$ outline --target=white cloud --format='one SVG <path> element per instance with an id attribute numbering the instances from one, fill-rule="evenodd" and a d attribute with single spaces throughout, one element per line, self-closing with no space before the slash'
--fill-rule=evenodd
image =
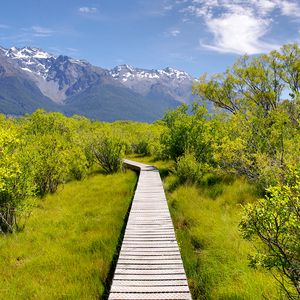
<path id="1" fill-rule="evenodd" d="M 50 36 L 55 32 L 52 29 L 39 26 L 32 26 L 31 29 L 33 36 L 38 37 L 46 37 Z"/>
<path id="2" fill-rule="evenodd" d="M 90 14 L 97 13 L 98 9 L 94 7 L 81 7 L 77 10 L 81 13 L 83 13 Z"/>
<path id="3" fill-rule="evenodd" d="M 175 37 L 179 35 L 180 34 L 180 30 L 171 30 L 170 33 L 171 36 Z"/>
<path id="4" fill-rule="evenodd" d="M 271 43 L 266 40 L 266 36 L 271 28 L 273 20 L 273 13 L 275 10 L 284 16 L 295 17 L 300 17 L 300 4 L 291 0 L 191 0 L 187 6 L 180 11 L 186 16 L 192 16 L 201 18 L 208 31 L 213 35 L 213 42 L 201 42 L 202 46 L 216 51 L 242 54 L 246 53 L 251 54 L 266 52 L 279 47 L 278 45 Z"/>
<path id="5" fill-rule="evenodd" d="M 163 9 L 169 11 L 167 10 L 172 10 L 173 9 L 173 5 L 165 5 L 163 8 Z"/>
<path id="6" fill-rule="evenodd" d="M 300 4 L 295 2 L 287 1 L 281 0 L 283 1 L 278 1 L 278 5 L 282 12 L 282 14 L 287 16 L 294 17 L 300 17 Z"/>
<path id="7" fill-rule="evenodd" d="M 221 17 L 208 19 L 206 23 L 210 32 L 214 35 L 214 40 L 213 44 L 202 44 L 204 47 L 221 52 L 228 52 L 240 54 L 254 54 L 278 48 L 278 46 L 264 42 L 260 39 L 264 36 L 268 28 L 269 22 L 270 21 L 257 18 L 244 14 L 228 14 Z"/>

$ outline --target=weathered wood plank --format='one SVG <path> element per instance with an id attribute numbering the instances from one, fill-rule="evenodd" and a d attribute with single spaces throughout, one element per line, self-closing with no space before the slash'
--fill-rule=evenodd
<path id="1" fill-rule="evenodd" d="M 160 275 L 180 274 L 185 275 L 185 273 L 183 269 L 141 269 L 133 269 L 117 268 L 115 272 L 115 274 L 123 274 L 142 275 L 155 275 L 158 279 Z"/>
<path id="2" fill-rule="evenodd" d="M 189 292 L 189 290 L 188 286 L 176 286 L 178 285 L 170 286 L 128 286 L 112 285 L 111 292 L 114 293 L 128 293 L 132 292 L 137 293 L 165 293 L 180 292 Z"/>
<path id="3" fill-rule="evenodd" d="M 122 280 L 127 281 L 125 280 L 134 281 L 142 281 L 140 280 L 151 282 L 151 281 L 162 280 L 186 280 L 185 274 L 167 274 L 163 275 L 163 274 L 158 275 L 154 274 L 143 275 L 141 274 L 137 275 L 131 274 L 115 274 L 114 279 L 115 280 Z"/>
<path id="4" fill-rule="evenodd" d="M 178 280 L 172 279 L 174 280 L 122 280 L 114 279 L 114 286 L 120 286 L 141 287 L 141 286 L 146 287 L 169 286 L 186 286 L 186 280 L 184 279 Z"/>
<path id="5" fill-rule="evenodd" d="M 175 293 L 152 293 L 148 294 L 144 293 L 111 293 L 109 297 L 110 300 L 129 300 L 127 299 L 134 300 L 154 300 L 152 299 L 159 300 L 188 300 L 192 299 L 190 294 L 189 292 L 179 293 L 173 292 Z"/>

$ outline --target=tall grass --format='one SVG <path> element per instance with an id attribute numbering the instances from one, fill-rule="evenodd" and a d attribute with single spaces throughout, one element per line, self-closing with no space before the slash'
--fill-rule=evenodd
<path id="1" fill-rule="evenodd" d="M 24 231 L 13 235 L 5 236 L 0 236 L 0 299 L 102 299 L 106 288 L 111 265 L 122 229 L 124 221 L 134 190 L 136 175 L 128 170 L 125 174 L 103 175 L 99 174 L 91 176 L 81 182 L 72 182 L 67 184 L 55 194 L 47 196 L 34 210 Z"/>
<path id="2" fill-rule="evenodd" d="M 256 200 L 256 190 L 243 179 L 236 179 L 229 182 L 218 182 L 200 187 L 193 185 L 181 185 L 173 191 L 167 194 L 169 205 L 175 226 L 176 233 L 189 283 L 194 299 L 222 299 L 226 300 L 239 299 L 281 299 L 276 283 L 269 273 L 259 270 L 254 270 L 249 267 L 247 257 L 254 250 L 249 242 L 242 239 L 238 230 L 238 224 L 241 218 L 242 204 Z M 170 177 L 165 184 L 170 185 L 172 178 Z"/>

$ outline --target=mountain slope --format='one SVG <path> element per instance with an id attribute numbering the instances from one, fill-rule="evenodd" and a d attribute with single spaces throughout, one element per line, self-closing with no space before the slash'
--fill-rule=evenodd
<path id="1" fill-rule="evenodd" d="M 18 115 L 31 112 L 38 108 L 49 110 L 61 111 L 68 115 L 81 114 L 94 119 L 109 121 L 124 119 L 129 119 L 141 121 L 152 121 L 160 118 L 167 109 L 176 107 L 182 102 L 191 102 L 191 87 L 194 79 L 188 73 L 170 68 L 159 70 L 147 70 L 125 65 L 121 65 L 109 70 L 94 66 L 83 60 L 77 60 L 63 55 L 55 56 L 40 49 L 31 47 L 6 49 L 0 47 L 0 113 Z"/>

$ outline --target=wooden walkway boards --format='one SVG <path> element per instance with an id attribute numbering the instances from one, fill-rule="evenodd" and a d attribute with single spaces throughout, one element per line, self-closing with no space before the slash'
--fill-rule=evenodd
<path id="1" fill-rule="evenodd" d="M 133 201 L 126 229 L 109 296 L 108 300 L 121 299 L 144 299 L 154 299 L 158 300 L 165 299 L 192 299 L 190 293 L 177 242 L 164 191 L 158 170 L 154 167 L 131 161 L 125 159 L 124 163 L 129 167 L 140 170 L 139 180 Z"/>

